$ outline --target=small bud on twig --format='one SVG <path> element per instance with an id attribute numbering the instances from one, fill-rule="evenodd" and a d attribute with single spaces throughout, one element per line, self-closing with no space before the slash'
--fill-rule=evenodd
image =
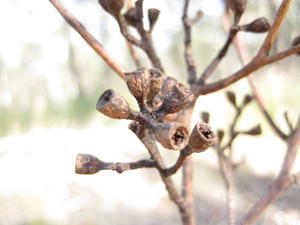
<path id="1" fill-rule="evenodd" d="M 116 17 L 121 14 L 120 13 L 121 11 L 124 6 L 124 0 L 98 0 L 99 3 L 103 8 L 105 10 L 109 13 L 115 17 Z"/>
<path id="2" fill-rule="evenodd" d="M 248 32 L 261 33 L 267 32 L 270 28 L 270 25 L 268 21 L 265 17 L 261 17 L 248 24 L 240 26 L 240 30 Z"/>
<path id="3" fill-rule="evenodd" d="M 181 124 L 177 122 L 173 122 L 171 123 L 159 123 L 155 124 L 152 128 L 155 135 L 156 140 L 161 143 L 164 147 L 168 149 L 179 150 L 183 149 L 186 146 L 188 137 L 188 131 L 186 127 Z"/>
<path id="4" fill-rule="evenodd" d="M 201 114 L 201 118 L 203 122 L 208 123 L 209 123 L 210 115 L 208 112 L 202 112 Z"/>
<path id="5" fill-rule="evenodd" d="M 138 27 L 139 23 L 141 22 L 141 18 L 139 16 L 138 12 L 136 8 L 130 8 L 125 14 L 124 16 L 127 23 L 132 26 L 134 27 Z"/>
<path id="6" fill-rule="evenodd" d="M 91 155 L 87 154 L 78 154 L 76 158 L 75 168 L 75 172 L 78 174 L 94 174 L 98 172 L 101 168 L 102 161 L 97 158 Z"/>
<path id="7" fill-rule="evenodd" d="M 191 90 L 182 84 L 178 82 L 172 87 L 172 88 L 170 92 L 167 93 L 162 103 L 157 111 L 157 112 L 159 116 L 167 114 L 170 114 L 178 112 L 188 105 L 188 104 L 192 102 L 193 98 L 193 94 Z"/>
<path id="8" fill-rule="evenodd" d="M 230 7 L 234 14 L 234 25 L 237 25 L 239 22 L 242 15 L 243 14 L 247 4 L 247 0 L 229 0 L 229 7 Z"/>
<path id="9" fill-rule="evenodd" d="M 121 96 L 117 94 L 111 89 L 109 89 L 104 92 L 100 97 L 97 103 L 96 108 L 98 111 L 111 118 L 118 119 L 132 119 L 133 117 L 133 112 L 129 107 L 127 101 Z"/>
<path id="10" fill-rule="evenodd" d="M 148 16 L 150 27 L 150 31 L 152 31 L 154 26 L 156 23 L 158 19 L 160 12 L 161 11 L 155 8 L 151 8 L 149 9 L 148 10 Z"/>
<path id="11" fill-rule="evenodd" d="M 243 134 L 250 135 L 260 135 L 262 133 L 261 126 L 260 125 L 256 125 L 256 126 L 249 130 L 244 132 L 240 132 Z"/>
<path id="12" fill-rule="evenodd" d="M 294 38 L 292 42 L 292 47 L 296 46 L 300 44 L 300 36 L 298 36 Z M 297 53 L 298 56 L 300 56 L 300 53 Z"/>
<path id="13" fill-rule="evenodd" d="M 227 91 L 226 94 L 226 96 L 229 102 L 235 107 L 237 107 L 236 101 L 236 97 L 234 92 L 230 91 Z"/>
<path id="14" fill-rule="evenodd" d="M 244 98 L 243 102 L 243 106 L 245 106 L 250 103 L 253 99 L 253 97 L 252 96 L 247 94 Z"/>
<path id="15" fill-rule="evenodd" d="M 188 143 L 191 148 L 192 148 L 194 152 L 203 152 L 217 141 L 217 138 L 214 132 L 213 132 L 208 124 L 201 122 L 200 122 L 196 124 L 189 138 L 189 142 Z"/>
<path id="16" fill-rule="evenodd" d="M 220 145 L 222 141 L 224 136 L 224 131 L 222 130 L 217 130 L 217 135 L 219 143 Z"/>

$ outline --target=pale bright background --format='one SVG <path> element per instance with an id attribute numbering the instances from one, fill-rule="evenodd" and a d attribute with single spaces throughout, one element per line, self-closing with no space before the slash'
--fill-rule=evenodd
<path id="1" fill-rule="evenodd" d="M 99 114 L 95 109 L 97 98 L 105 89 L 112 88 L 125 96 L 133 108 L 137 108 L 123 81 L 114 74 L 74 31 L 70 28 L 47 0 L 2 0 L 0 6 L 0 225 L 33 225 L 56 224 L 76 225 L 181 224 L 176 207 L 170 201 L 156 171 L 149 169 L 127 172 L 121 175 L 114 172 L 105 171 L 89 176 L 75 175 L 74 170 L 75 157 L 79 153 L 90 153 L 106 161 L 133 161 L 148 157 L 145 148 L 127 128 L 129 121 L 116 121 Z M 245 159 L 237 175 L 241 215 L 267 188 L 279 170 L 286 147 L 273 133 L 265 122 L 254 103 L 247 108 L 239 124 L 240 128 L 247 129 L 259 123 L 263 129 L 263 136 L 238 138 L 234 145 L 236 162 Z M 280 126 L 287 130 L 283 117 L 284 110 L 288 110 L 294 123 L 300 108 L 299 57 L 293 57 L 263 69 L 256 74 L 259 87 L 273 116 Z M 185 76 L 182 27 L 180 16 L 183 6 L 182 1 L 145 0 L 145 8 L 156 7 L 162 12 L 153 34 L 157 49 L 168 74 L 184 82 Z M 201 224 L 225 224 L 225 192 L 214 151 L 210 150 L 195 156 L 195 195 L 196 215 Z M 62 0 L 69 9 L 105 47 L 111 54 L 129 70 L 135 69 L 115 21 L 99 7 L 96 0 Z M 193 1 L 191 16 L 200 8 L 206 14 L 194 28 L 194 53 L 200 72 L 206 66 L 226 39 L 226 34 L 222 28 L 221 17 L 223 10 L 222 2 L 217 0 Z M 270 206 L 258 224 L 300 224 L 300 188 L 295 186 Z M 214 129 L 224 128 L 231 122 L 233 110 L 227 102 L 223 90 L 211 95 L 200 97 L 193 118 L 193 122 L 199 121 L 199 111 L 209 111 L 211 115 L 211 124 Z M 300 33 L 299 2 L 294 2 L 274 50 L 288 48 L 291 38 Z M 249 8 L 243 18 L 243 22 L 249 22 L 258 16 L 265 16 L 270 20 L 274 17 L 274 12 L 267 1 L 249 0 Z M 230 49 L 228 58 L 221 64 L 212 80 L 229 75 L 240 67 L 234 50 Z M 242 34 L 250 54 L 254 54 L 265 35 Z M 236 91 L 239 103 L 249 91 L 248 83 L 244 80 L 226 89 Z M 161 149 L 169 166 L 175 161 L 177 153 Z M 137 50 L 145 65 L 150 66 L 143 53 Z M 300 160 L 298 156 L 294 171 L 300 171 Z M 178 188 L 180 183 L 180 173 L 174 177 Z"/>

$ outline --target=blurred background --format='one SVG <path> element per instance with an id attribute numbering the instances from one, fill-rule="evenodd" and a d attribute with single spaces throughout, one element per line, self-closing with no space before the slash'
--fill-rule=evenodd
<path id="1" fill-rule="evenodd" d="M 137 105 L 127 89 L 126 85 L 65 22 L 51 4 L 46 0 L 40 1 L 2 0 L 0 4 L 0 199 L 0 225 L 95 225 L 181 224 L 177 210 L 169 199 L 156 171 L 149 169 L 127 172 L 121 175 L 114 172 L 104 171 L 92 176 L 76 175 L 73 170 L 77 153 L 90 153 L 105 161 L 120 162 L 133 161 L 148 157 L 144 147 L 127 128 L 129 122 L 110 119 L 98 113 L 95 108 L 98 97 L 105 89 L 112 88 L 125 97 L 133 108 L 137 109 Z M 273 133 L 265 122 L 255 103 L 251 103 L 238 123 L 242 130 L 260 123 L 264 133 L 257 137 L 245 136 L 238 138 L 234 145 L 236 162 L 243 161 L 237 172 L 239 208 L 241 214 L 266 191 L 279 170 L 286 147 Z M 287 131 L 283 115 L 287 110 L 294 124 L 298 118 L 300 106 L 300 96 L 299 57 L 293 56 L 255 72 L 257 84 L 272 116 L 280 126 Z M 145 9 L 153 7 L 161 10 L 161 14 L 153 33 L 155 45 L 167 74 L 185 83 L 186 76 L 183 54 L 183 31 L 181 21 L 183 2 L 179 0 L 144 0 Z M 196 215 L 201 224 L 226 224 L 225 190 L 218 168 L 217 159 L 213 150 L 195 156 L 194 184 Z M 105 47 L 109 53 L 129 71 L 135 68 L 124 40 L 121 36 L 116 21 L 98 5 L 97 0 L 62 0 L 65 5 Z M 223 4 L 221 0 L 191 1 L 190 16 L 200 9 L 204 12 L 203 19 L 193 27 L 193 52 L 200 73 L 217 53 L 227 38 L 222 26 Z M 300 224 L 300 187 L 295 185 L 269 207 L 257 224 Z M 200 121 L 200 112 L 207 111 L 211 114 L 211 124 L 214 129 L 227 129 L 235 112 L 227 102 L 223 91 L 199 97 L 193 117 L 193 122 Z M 275 52 L 289 48 L 292 38 L 300 34 L 300 2 L 294 0 L 272 51 Z M 248 8 L 242 19 L 242 23 L 248 23 L 262 15 L 272 21 L 280 1 L 272 0 L 261 1 L 249 0 Z M 241 67 L 233 47 L 209 81 L 216 80 L 229 75 Z M 266 34 L 240 34 L 247 45 L 247 52 L 253 57 Z M 247 81 L 243 80 L 225 89 L 236 92 L 238 103 L 250 91 Z M 176 160 L 177 153 L 161 149 L 169 166 Z M 144 65 L 151 66 L 142 51 L 136 50 Z M 181 176 L 179 172 L 173 178 L 179 188 Z M 294 171 L 300 171 L 300 161 L 298 157 Z"/>

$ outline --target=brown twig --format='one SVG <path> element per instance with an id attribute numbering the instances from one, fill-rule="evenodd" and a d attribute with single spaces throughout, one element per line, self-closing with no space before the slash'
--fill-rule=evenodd
<path id="1" fill-rule="evenodd" d="M 154 160 L 151 159 L 147 160 L 141 160 L 134 162 L 126 162 L 128 163 L 120 162 L 105 162 L 101 160 L 100 160 L 94 156 L 87 154 L 78 154 L 76 160 L 75 169 L 76 173 L 81 174 L 93 174 L 99 171 L 104 170 L 110 170 L 115 171 L 119 173 L 122 173 L 126 171 L 131 170 L 142 168 L 155 168 L 156 164 Z"/>
<path id="2" fill-rule="evenodd" d="M 130 127 L 130 128 L 137 136 L 145 146 L 147 149 L 152 158 L 156 163 L 156 166 L 160 174 L 162 180 L 165 185 L 166 189 L 168 192 L 170 198 L 177 206 L 181 216 L 182 221 L 184 225 L 194 225 L 193 221 L 194 221 L 192 217 L 191 210 L 188 206 L 187 208 L 184 200 L 178 193 L 171 178 L 170 177 L 166 177 L 164 174 L 165 165 L 162 157 L 160 154 L 155 142 L 154 135 L 148 130 L 141 127 L 137 124 L 133 124 L 131 125 L 135 127 Z"/>
<path id="3" fill-rule="evenodd" d="M 272 56 L 267 56 L 267 53 L 271 47 L 271 46 L 279 31 L 280 26 L 287 12 L 290 5 L 291 0 L 283 0 L 283 1 L 276 15 L 275 19 L 265 40 L 257 55 L 251 61 L 238 71 L 230 76 L 226 78 L 209 84 L 203 85 L 195 85 L 192 87 L 193 91 L 196 95 L 206 94 L 214 92 L 226 87 L 245 77 L 249 75 L 253 72 L 264 66 L 280 60 L 289 56 L 296 53 L 300 52 L 300 46 L 295 46 L 289 49 L 276 54 Z"/>
<path id="4" fill-rule="evenodd" d="M 240 225 L 249 225 L 256 219 L 260 216 L 270 203 L 280 196 L 281 193 L 292 185 L 296 181 L 295 176 L 290 174 L 292 168 L 297 154 L 300 143 L 300 126 L 297 130 L 293 136 L 288 139 L 288 146 L 284 161 L 282 165 L 281 170 L 277 178 L 272 185 L 267 191 L 253 206 L 241 220 Z"/>
<path id="5" fill-rule="evenodd" d="M 136 67 L 138 68 L 141 67 L 141 63 L 139 58 L 132 44 L 128 41 L 126 41 L 127 46 L 130 54 Z"/>
<path id="6" fill-rule="evenodd" d="M 197 75 L 195 63 L 192 53 L 191 36 L 192 24 L 196 22 L 193 21 L 193 23 L 189 20 L 188 16 L 188 12 L 189 4 L 190 0 L 185 0 L 183 12 L 182 20 L 184 28 L 184 56 L 187 68 L 188 74 L 188 83 L 191 84 L 195 82 L 196 80 L 196 75 Z M 196 17 L 195 21 L 200 19 L 202 14 L 201 13 L 197 13 L 197 17 Z"/>
<path id="7" fill-rule="evenodd" d="M 109 67 L 113 69 L 120 77 L 124 79 L 124 73 L 125 71 L 123 67 L 113 59 L 110 55 L 103 47 L 86 29 L 68 10 L 59 0 L 49 0 L 50 2 L 64 18 L 69 24 L 69 25 L 73 27 L 90 46 L 106 63 Z"/>
<path id="8" fill-rule="evenodd" d="M 228 34 L 228 37 L 225 43 L 217 55 L 211 62 L 204 71 L 201 75 L 199 80 L 198 81 L 199 84 L 204 84 L 204 83 L 207 79 L 214 71 L 226 54 L 228 50 L 228 49 L 235 37 L 238 32 L 238 30 L 237 28 L 233 26 L 230 30 Z"/>

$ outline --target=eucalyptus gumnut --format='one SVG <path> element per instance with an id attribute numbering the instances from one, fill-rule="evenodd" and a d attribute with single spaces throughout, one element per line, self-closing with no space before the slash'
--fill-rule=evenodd
<path id="1" fill-rule="evenodd" d="M 176 122 L 173 122 L 169 123 L 157 123 L 153 126 L 152 127 L 156 140 L 164 147 L 168 149 L 176 150 L 180 150 L 184 148 L 187 144 L 188 138 L 188 131 L 186 127 L 180 123 Z"/>
<path id="2" fill-rule="evenodd" d="M 156 112 L 159 116 L 167 114 L 170 114 L 178 112 L 184 108 L 190 103 L 192 102 L 193 98 L 193 94 L 191 90 L 182 84 L 178 82 L 172 87 L 172 88 L 166 95 L 162 103 Z"/>
<path id="3" fill-rule="evenodd" d="M 294 38 L 292 42 L 292 47 L 299 45 L 300 45 L 300 36 L 298 36 Z M 300 56 L 300 52 L 296 54 L 298 55 L 299 56 Z"/>
<path id="4" fill-rule="evenodd" d="M 263 33 L 268 31 L 270 29 L 270 25 L 268 21 L 265 17 L 261 17 L 248 24 L 241 26 L 241 30 L 249 32 L 259 33 Z"/>
<path id="5" fill-rule="evenodd" d="M 124 0 L 98 0 L 100 5 L 102 6 L 104 10 L 105 10 L 109 13 L 115 17 L 117 17 L 119 16 L 121 11 L 124 6 Z"/>
<path id="6" fill-rule="evenodd" d="M 151 106 L 152 106 L 153 100 L 154 98 L 158 93 L 161 89 L 163 81 L 163 77 L 161 72 L 157 69 L 148 69 L 147 72 L 149 73 L 150 77 L 150 89 L 149 93 L 147 97 L 147 104 Z"/>
<path id="7" fill-rule="evenodd" d="M 78 174 L 94 174 L 98 172 L 101 169 L 102 163 L 103 165 L 102 161 L 95 157 L 91 155 L 87 154 L 78 154 L 76 158 L 75 168 L 75 172 Z"/>
<path id="8" fill-rule="evenodd" d="M 196 124 L 191 134 L 190 135 L 188 144 L 193 150 L 193 152 L 202 152 L 204 151 L 217 142 L 217 138 L 215 133 L 213 132 L 208 124 L 201 122 L 200 122 Z"/>
<path id="9" fill-rule="evenodd" d="M 150 30 L 152 30 L 158 19 L 160 12 L 161 11 L 155 8 L 151 8 L 149 9 L 148 10 L 148 18 L 150 26 Z"/>
<path id="10" fill-rule="evenodd" d="M 108 89 L 101 95 L 97 103 L 96 108 L 98 111 L 111 118 L 118 119 L 132 119 L 133 117 L 133 112 L 130 108 L 126 100 L 121 96 L 117 94 L 112 90 Z"/>
<path id="11" fill-rule="evenodd" d="M 234 14 L 234 24 L 237 25 L 242 15 L 243 14 L 247 4 L 247 0 L 229 0 L 229 6 L 233 12 Z"/>
<path id="12" fill-rule="evenodd" d="M 134 8 L 129 8 L 125 14 L 124 16 L 127 23 L 130 25 L 134 27 L 137 27 L 141 21 L 141 19 L 138 13 L 138 12 L 137 8 L 133 7 Z"/>

